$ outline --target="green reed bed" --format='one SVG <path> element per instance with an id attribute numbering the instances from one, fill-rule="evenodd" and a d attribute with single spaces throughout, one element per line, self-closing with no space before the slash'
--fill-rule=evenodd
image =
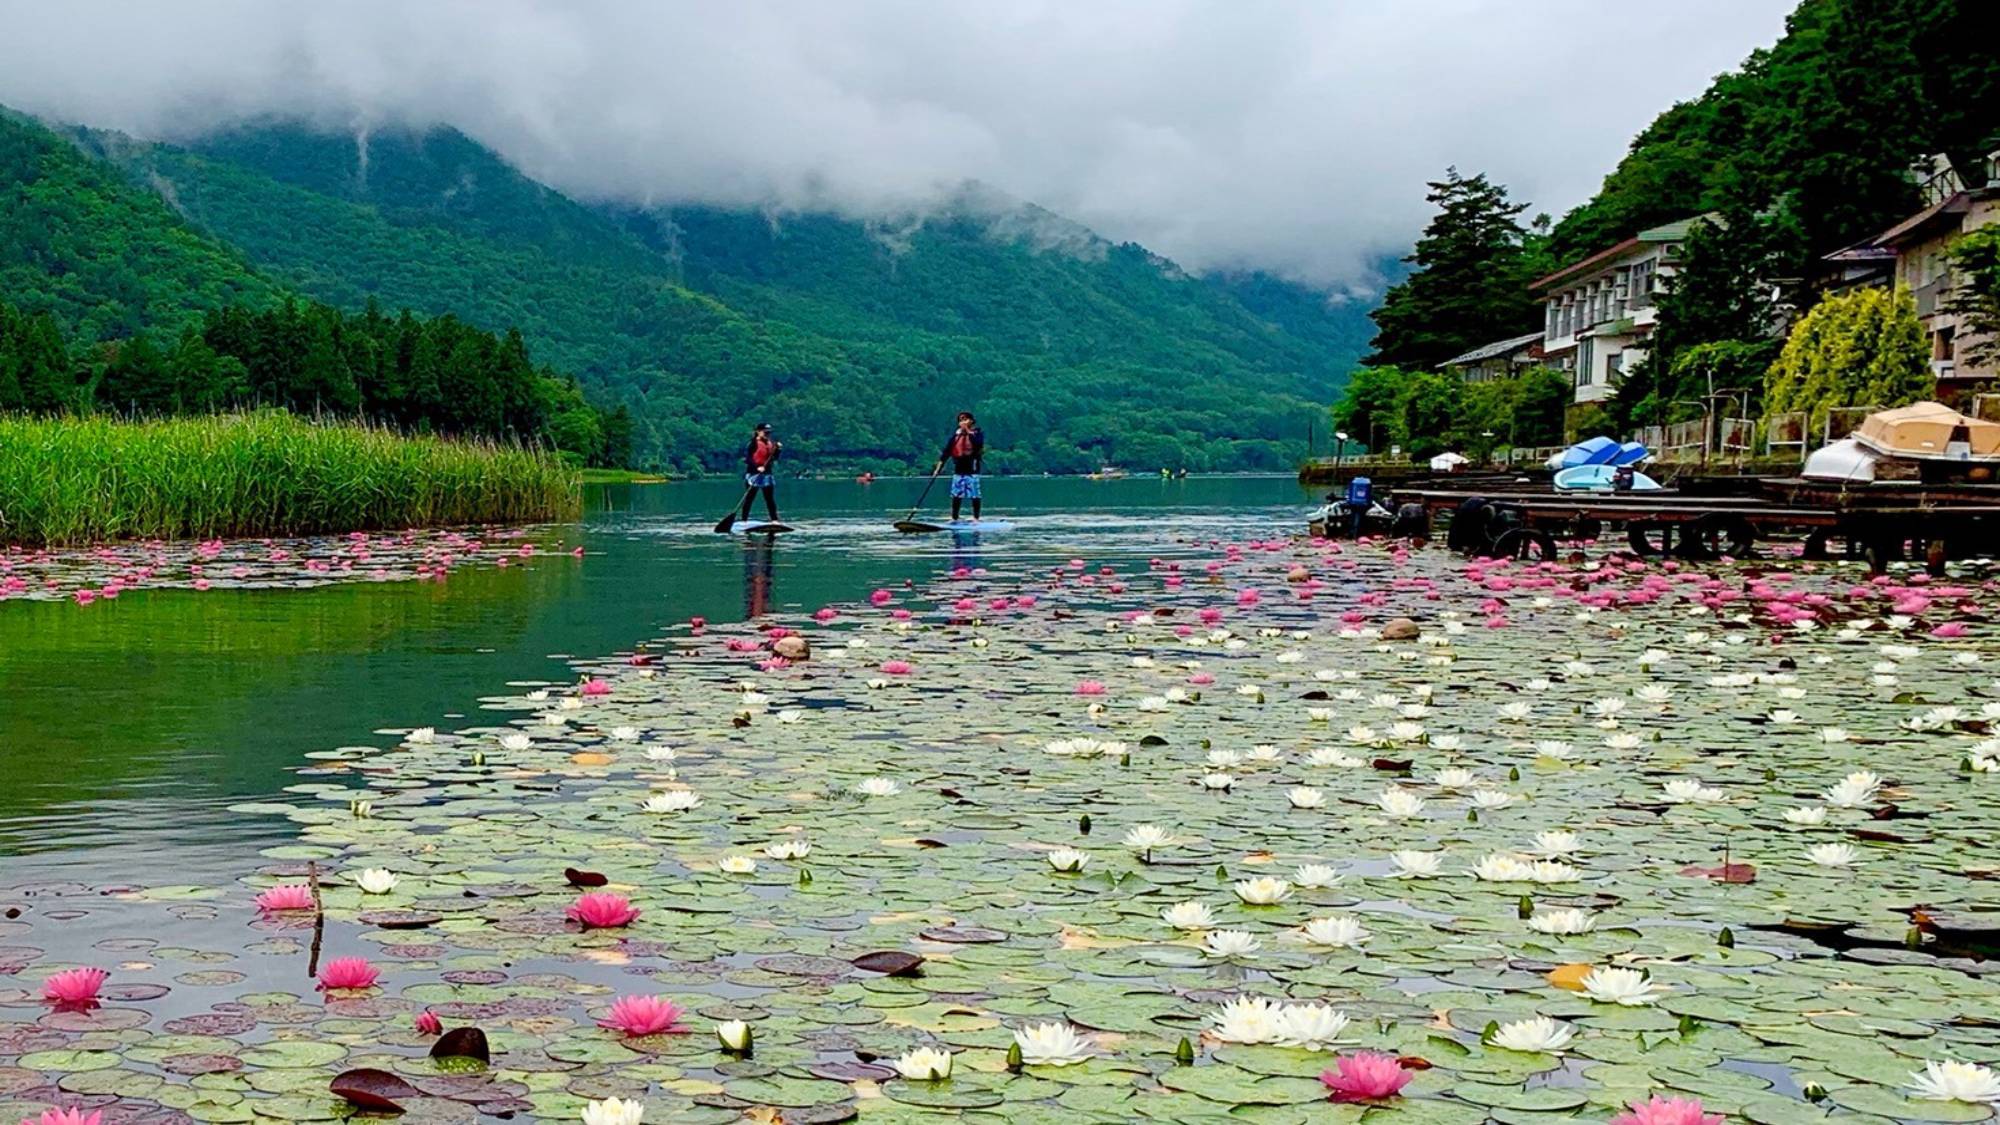
<path id="1" fill-rule="evenodd" d="M 63 545 L 131 538 L 206 538 L 549 520 L 574 517 L 581 507 L 577 473 L 553 455 L 513 445 L 404 436 L 360 424 L 314 422 L 278 410 L 248 414 L 126 422 L 102 417 L 0 418 L 0 542 Z"/>

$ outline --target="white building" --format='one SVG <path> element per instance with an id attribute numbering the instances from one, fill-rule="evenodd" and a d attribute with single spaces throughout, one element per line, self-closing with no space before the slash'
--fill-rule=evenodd
<path id="1" fill-rule="evenodd" d="M 1680 248 L 1698 217 L 1648 229 L 1531 283 L 1534 292 L 1545 299 L 1546 316 L 1542 347 L 1546 364 L 1571 372 L 1576 403 L 1596 402 L 1612 397 L 1624 372 L 1640 359 L 1657 317 L 1657 299 L 1678 260 Z"/>

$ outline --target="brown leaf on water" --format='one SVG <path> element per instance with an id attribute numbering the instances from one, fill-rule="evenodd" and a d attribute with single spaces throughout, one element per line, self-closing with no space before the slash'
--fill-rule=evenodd
<path id="1" fill-rule="evenodd" d="M 600 873 L 574 868 L 565 868 L 563 873 L 566 880 L 571 886 L 587 888 L 601 887 L 608 884 L 608 877 Z"/>
<path id="2" fill-rule="evenodd" d="M 332 1078 L 329 1089 L 332 1093 L 361 1108 L 401 1113 L 405 1110 L 400 1100 L 420 1096 L 420 1091 L 400 1077 L 392 1073 L 372 1068 L 356 1068 L 344 1072 Z"/>
<path id="3" fill-rule="evenodd" d="M 1746 884 L 1754 881 L 1756 877 L 1756 868 L 1752 864 L 1731 862 L 1715 866 L 1690 865 L 1682 869 L 1680 873 L 1684 876 L 1705 878 L 1730 884 Z"/>

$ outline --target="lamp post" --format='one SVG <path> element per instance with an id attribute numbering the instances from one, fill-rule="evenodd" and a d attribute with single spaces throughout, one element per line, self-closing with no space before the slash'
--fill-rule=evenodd
<path id="1" fill-rule="evenodd" d="M 1483 454 L 1483 459 L 1490 465 L 1493 461 L 1493 438 L 1497 435 L 1489 428 L 1482 430 L 1480 437 L 1485 440 L 1486 444 Z"/>
<path id="2" fill-rule="evenodd" d="M 1336 431 L 1333 436 L 1336 440 L 1336 451 L 1335 484 L 1339 485 L 1339 476 L 1345 445 L 1349 439 L 1347 434 L 1343 431 Z"/>

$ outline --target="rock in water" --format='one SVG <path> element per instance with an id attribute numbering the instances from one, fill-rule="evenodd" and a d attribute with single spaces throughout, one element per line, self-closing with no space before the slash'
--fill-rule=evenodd
<path id="1" fill-rule="evenodd" d="M 1287 583 L 1303 583 L 1311 580 L 1311 573 L 1304 565 L 1293 566 L 1288 572 L 1286 578 Z"/>
<path id="2" fill-rule="evenodd" d="M 1397 617 L 1387 622 L 1381 629 L 1380 639 L 1386 641 L 1413 640 L 1420 636 L 1421 630 L 1416 622 L 1406 617 Z"/>
<path id="3" fill-rule="evenodd" d="M 810 659 L 810 646 L 804 637 L 792 635 L 779 638 L 773 643 L 772 650 L 774 654 L 787 660 L 796 662 Z"/>

